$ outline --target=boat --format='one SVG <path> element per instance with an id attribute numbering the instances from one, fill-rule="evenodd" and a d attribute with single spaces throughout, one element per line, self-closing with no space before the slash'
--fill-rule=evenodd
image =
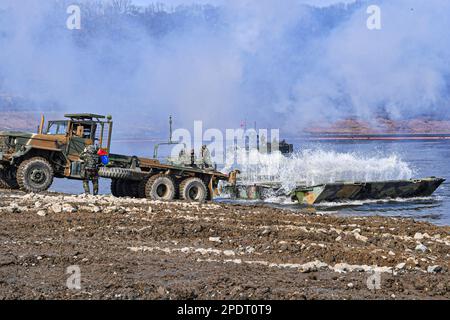
<path id="1" fill-rule="evenodd" d="M 327 202 L 340 202 L 360 200 L 370 200 L 393 199 L 403 198 L 430 197 L 445 180 L 445 178 L 431 177 L 420 179 L 398 180 L 363 182 L 350 182 L 346 181 L 321 184 L 310 186 L 300 185 L 296 187 L 290 192 L 286 192 L 279 183 L 240 184 L 224 186 L 223 193 L 233 199 L 250 200 L 264 200 L 270 197 L 289 197 L 293 200 L 301 204 L 312 205 Z"/>
<path id="2" fill-rule="evenodd" d="M 431 196 L 434 192 L 445 180 L 442 178 L 430 177 L 422 179 L 396 180 L 368 182 L 339 182 L 323 184 L 309 187 L 298 187 L 294 189 L 291 194 L 291 198 L 301 203 L 310 205 L 325 202 L 336 202 L 360 200 L 371 200 L 390 199 L 403 198 L 426 197 Z"/>

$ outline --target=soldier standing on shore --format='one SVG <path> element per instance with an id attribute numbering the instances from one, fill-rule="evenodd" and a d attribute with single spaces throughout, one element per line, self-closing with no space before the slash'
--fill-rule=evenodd
<path id="1" fill-rule="evenodd" d="M 83 179 L 83 187 L 86 194 L 90 194 L 89 180 L 93 182 L 93 194 L 96 195 L 98 194 L 99 185 L 98 183 L 99 177 L 98 173 L 99 169 L 99 157 L 97 153 L 97 148 L 92 145 L 88 145 L 80 155 L 81 160 L 83 160 L 84 164 L 81 175 Z"/>

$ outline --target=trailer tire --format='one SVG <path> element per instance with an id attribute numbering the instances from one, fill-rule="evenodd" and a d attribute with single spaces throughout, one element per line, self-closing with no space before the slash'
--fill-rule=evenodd
<path id="1" fill-rule="evenodd" d="M 126 182 L 127 182 L 126 180 L 118 179 L 117 182 L 116 188 L 116 192 L 119 198 L 120 197 L 127 197 L 127 193 Z"/>
<path id="2" fill-rule="evenodd" d="M 138 198 L 139 196 L 138 189 L 140 181 L 126 181 L 126 187 L 127 191 L 126 192 L 127 196 L 134 198 Z"/>
<path id="3" fill-rule="evenodd" d="M 153 200 L 169 201 L 174 200 L 176 193 L 175 183 L 171 177 L 167 175 L 161 174 L 156 174 L 148 179 L 146 184 L 145 193 L 147 198 Z"/>
<path id="4" fill-rule="evenodd" d="M 2 170 L 0 170 L 0 188 L 3 189 L 19 189 L 19 185 L 17 182 L 16 174 L 18 170 L 14 167 L 7 167 L 6 169 Z"/>
<path id="5" fill-rule="evenodd" d="M 117 189 L 118 183 L 119 180 L 115 179 L 112 179 L 111 184 L 111 194 L 115 197 L 119 197 L 118 188 Z"/>
<path id="6" fill-rule="evenodd" d="M 149 179 L 147 178 L 148 179 L 143 179 L 143 180 L 139 182 L 138 187 L 138 191 L 137 189 L 138 194 L 138 198 L 146 198 L 146 185 Z"/>
<path id="7" fill-rule="evenodd" d="M 208 190 L 205 184 L 201 179 L 197 178 L 186 178 L 180 185 L 180 195 L 181 199 L 191 202 L 205 202 L 208 197 Z"/>
<path id="8" fill-rule="evenodd" d="M 142 178 L 142 174 L 140 172 L 136 172 L 135 170 L 123 168 L 112 168 L 103 167 L 99 168 L 99 176 L 105 178 L 113 179 L 132 180 L 139 180 Z"/>
<path id="9" fill-rule="evenodd" d="M 45 191 L 49 189 L 53 182 L 54 174 L 54 170 L 50 163 L 45 159 L 41 157 L 33 157 L 33 158 L 23 161 L 20 165 L 17 171 L 17 181 L 19 185 L 21 190 L 28 192 L 32 192 L 36 193 Z"/>

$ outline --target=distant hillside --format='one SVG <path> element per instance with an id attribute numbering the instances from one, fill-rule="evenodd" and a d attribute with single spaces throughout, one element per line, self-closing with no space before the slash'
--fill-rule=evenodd
<path id="1" fill-rule="evenodd" d="M 384 118 L 376 118 L 374 121 L 370 122 L 357 119 L 343 119 L 330 124 L 316 124 L 309 127 L 305 130 L 307 133 L 314 134 L 426 134 L 432 133 L 441 134 L 450 134 L 450 121 L 425 118 L 421 118 L 405 120 L 392 120 Z"/>

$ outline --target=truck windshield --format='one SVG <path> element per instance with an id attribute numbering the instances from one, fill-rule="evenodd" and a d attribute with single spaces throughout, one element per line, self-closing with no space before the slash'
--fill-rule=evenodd
<path id="1" fill-rule="evenodd" d="M 66 134 L 67 130 L 68 122 L 66 121 L 58 121 L 56 122 L 49 122 L 48 128 L 47 130 L 47 134 L 52 135 L 62 135 Z"/>

